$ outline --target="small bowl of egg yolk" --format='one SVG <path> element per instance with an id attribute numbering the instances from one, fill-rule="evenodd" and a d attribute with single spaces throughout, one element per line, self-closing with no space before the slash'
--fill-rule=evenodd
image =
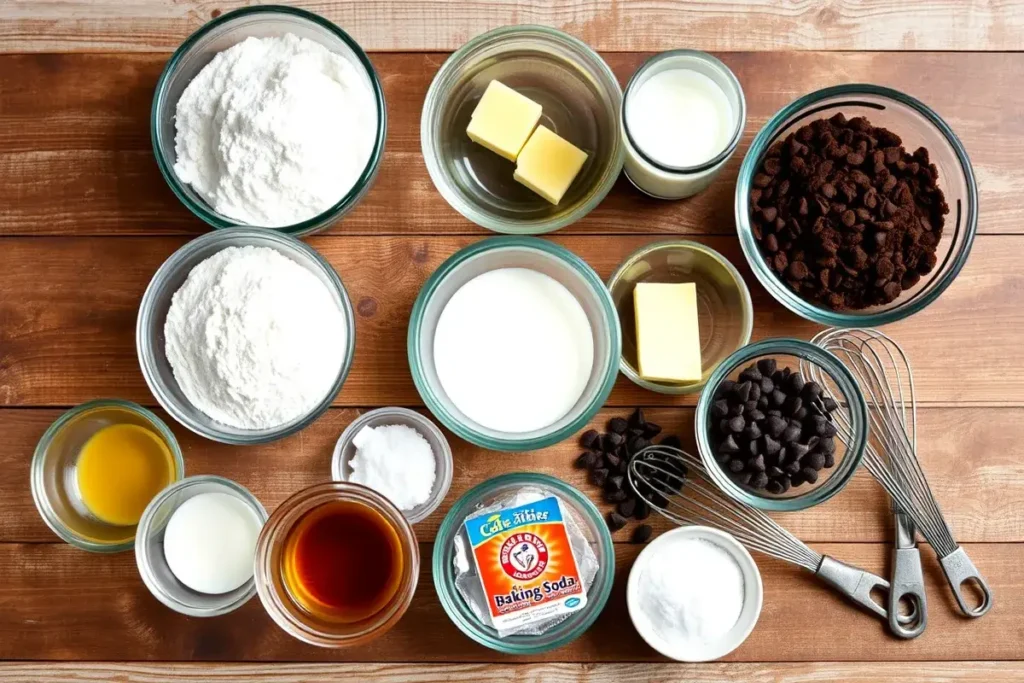
<path id="1" fill-rule="evenodd" d="M 137 526 L 148 503 L 165 487 L 183 477 L 184 467 L 182 453 L 174 436 L 162 420 L 145 408 L 130 402 L 115 400 L 97 400 L 80 405 L 63 414 L 45 432 L 37 445 L 31 467 L 31 490 L 35 504 L 46 524 L 59 536 L 71 545 L 94 552 L 117 552 L 131 549 L 134 544 Z"/>

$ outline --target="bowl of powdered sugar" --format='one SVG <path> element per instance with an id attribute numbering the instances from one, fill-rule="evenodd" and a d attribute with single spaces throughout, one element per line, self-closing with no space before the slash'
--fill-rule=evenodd
<path id="1" fill-rule="evenodd" d="M 270 442 L 301 430 L 325 411 L 340 389 L 351 367 L 355 342 L 354 314 L 348 294 L 336 272 L 316 251 L 292 237 L 260 228 L 231 228 L 202 235 L 177 251 L 157 270 L 142 299 L 136 330 L 137 351 L 145 380 L 159 403 L 174 419 L 200 435 L 223 443 L 244 444 Z"/>
<path id="2" fill-rule="evenodd" d="M 382 159 L 386 132 L 386 109 L 381 83 L 366 54 L 348 34 L 319 15 L 290 7 L 262 6 L 226 13 L 205 25 L 181 45 L 168 62 L 158 82 L 151 113 L 151 137 L 159 169 L 175 194 L 195 215 L 216 228 L 251 226 L 273 228 L 297 237 L 324 229 L 349 212 L 368 192 Z"/>

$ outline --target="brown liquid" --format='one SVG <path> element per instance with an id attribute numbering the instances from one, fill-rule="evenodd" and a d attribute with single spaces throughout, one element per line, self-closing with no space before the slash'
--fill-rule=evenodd
<path id="1" fill-rule="evenodd" d="M 286 539 L 283 559 L 285 583 L 295 601 L 306 610 L 319 618 L 342 623 L 352 623 L 371 617 L 385 607 L 397 593 L 403 571 L 404 559 L 399 536 L 390 522 L 378 512 L 359 502 L 339 501 L 324 504 L 312 510 L 297 522 Z"/>

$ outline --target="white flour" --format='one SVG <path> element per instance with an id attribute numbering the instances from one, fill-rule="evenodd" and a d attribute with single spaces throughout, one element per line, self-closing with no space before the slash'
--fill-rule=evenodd
<path id="1" fill-rule="evenodd" d="M 174 170 L 180 180 L 188 184 L 218 212 L 243 223 L 264 227 L 284 227 L 314 217 L 334 205 L 352 188 L 369 161 L 376 133 L 377 119 L 374 95 L 360 70 L 343 57 L 310 40 L 289 34 L 273 38 L 249 38 L 217 55 L 187 86 L 176 106 L 176 161 Z"/>
<path id="2" fill-rule="evenodd" d="M 348 342 L 345 316 L 328 289 L 314 274 L 270 247 L 229 247 L 200 263 L 192 270 L 183 286 L 174 294 L 165 324 L 166 354 L 181 390 L 195 407 L 218 422 L 241 429 L 267 429 L 286 424 L 308 412 L 327 396 L 342 366 Z"/>

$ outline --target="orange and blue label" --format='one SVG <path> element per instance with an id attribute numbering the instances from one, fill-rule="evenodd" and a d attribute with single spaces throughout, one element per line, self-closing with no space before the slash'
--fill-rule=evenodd
<path id="1" fill-rule="evenodd" d="M 467 519 L 465 525 L 495 628 L 502 630 L 549 619 L 581 609 L 586 603 L 586 594 L 565 526 L 560 505 L 556 497 L 548 497 L 533 503 Z"/>

